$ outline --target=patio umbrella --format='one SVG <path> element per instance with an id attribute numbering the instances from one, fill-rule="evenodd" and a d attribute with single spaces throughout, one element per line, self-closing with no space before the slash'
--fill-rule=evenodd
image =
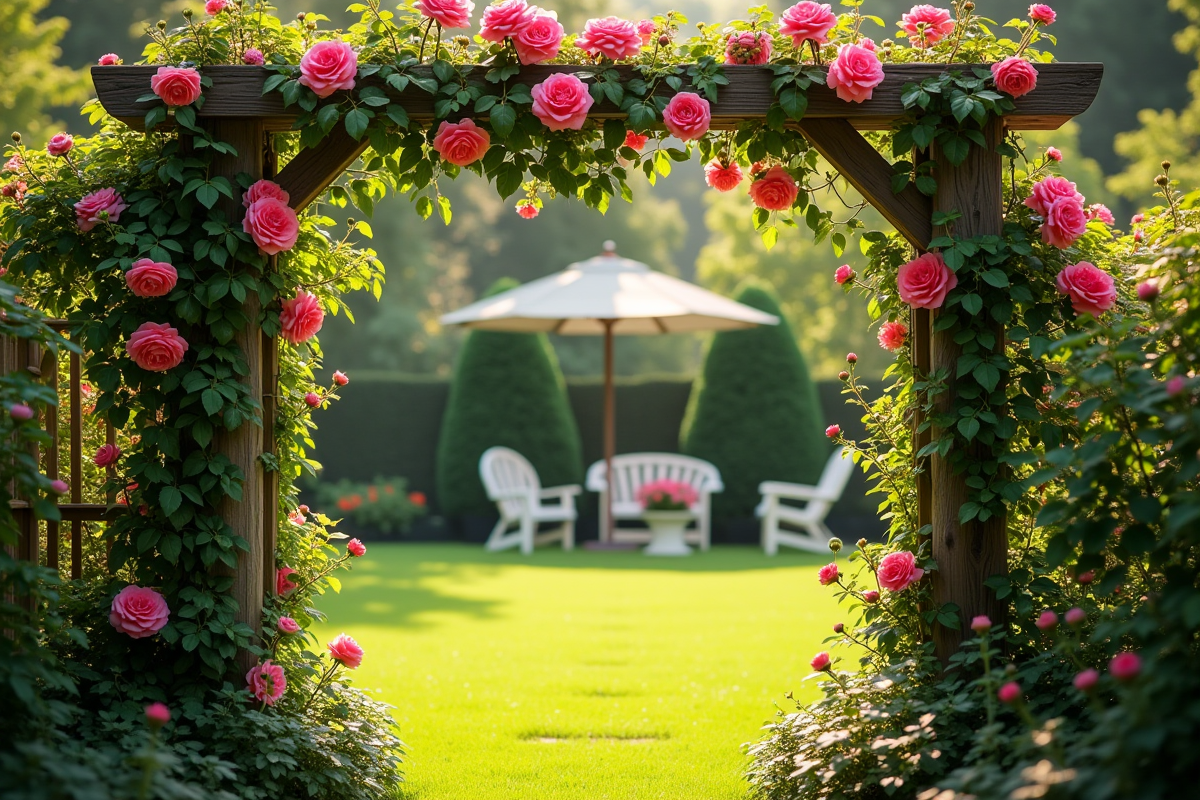
<path id="1" fill-rule="evenodd" d="M 604 450 L 607 469 L 606 485 L 612 487 L 612 461 L 615 451 L 615 397 L 613 375 L 614 336 L 719 331 L 778 324 L 778 318 L 703 289 L 695 285 L 650 269 L 646 264 L 618 256 L 613 241 L 605 241 L 602 255 L 570 265 L 564 270 L 475 303 L 441 317 L 442 324 L 497 331 L 554 333 L 562 335 L 604 335 Z M 613 520 L 611 510 L 613 492 L 610 488 L 606 530 L 601 532 L 602 542 L 611 543 Z"/>

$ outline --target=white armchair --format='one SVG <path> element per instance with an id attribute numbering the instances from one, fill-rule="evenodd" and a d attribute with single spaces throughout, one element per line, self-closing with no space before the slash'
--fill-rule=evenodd
<path id="1" fill-rule="evenodd" d="M 828 542 L 834 536 L 824 521 L 833 505 L 839 500 L 853 471 L 853 461 L 848 450 L 844 448 L 838 450 L 830 457 L 816 486 L 770 481 L 760 484 L 759 490 L 763 497 L 755 513 L 762 521 L 761 541 L 765 553 L 770 556 L 776 555 L 781 545 L 819 553 L 828 552 Z M 796 527 L 800 531 L 784 530 L 784 523 Z M 791 505 L 783 501 L 803 501 L 803 506 Z"/>
<path id="2" fill-rule="evenodd" d="M 535 470 L 528 460 L 512 449 L 494 446 L 483 453 L 479 466 L 480 476 L 489 498 L 497 504 L 501 516 L 485 546 L 487 550 L 496 551 L 518 546 L 523 554 L 530 554 L 536 545 L 561 540 L 563 549 L 570 550 L 574 548 L 574 528 L 577 515 L 574 499 L 583 489 L 578 485 L 543 488 Z M 553 530 L 538 534 L 539 523 L 561 523 Z M 546 500 L 557 500 L 557 504 L 546 504 Z M 512 525 L 517 525 L 517 530 L 509 531 Z"/>

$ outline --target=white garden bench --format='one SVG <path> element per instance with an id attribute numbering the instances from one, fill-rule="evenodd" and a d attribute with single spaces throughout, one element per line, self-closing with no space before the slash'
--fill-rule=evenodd
<path id="1" fill-rule="evenodd" d="M 579 485 L 542 488 L 536 471 L 527 459 L 512 449 L 504 447 L 492 447 L 482 454 L 479 465 L 480 476 L 489 498 L 496 503 L 500 513 L 500 519 L 487 540 L 486 550 L 497 551 L 519 546 L 523 554 L 530 555 L 536 545 L 561 540 L 564 551 L 574 548 L 574 529 L 577 516 L 574 497 L 583 491 Z M 553 530 L 538 534 L 539 523 L 561 523 Z M 545 500 L 558 499 L 558 504 L 544 504 Z M 510 533 L 509 528 L 515 524 L 518 528 Z"/>
<path id="2" fill-rule="evenodd" d="M 770 481 L 760 484 L 759 491 L 764 496 L 755 513 L 762 521 L 761 542 L 766 555 L 775 556 L 781 545 L 819 553 L 828 553 L 828 543 L 834 533 L 823 523 L 831 508 L 839 500 L 852 473 L 854 465 L 847 448 L 841 448 L 831 455 L 816 486 Z M 788 505 L 784 500 L 805 502 L 804 506 Z M 783 523 L 796 527 L 801 531 L 784 530 Z"/>
<path id="3" fill-rule="evenodd" d="M 709 550 L 711 535 L 710 495 L 724 489 L 719 471 L 714 464 L 689 456 L 666 453 L 634 453 L 614 456 L 612 463 L 615 488 L 612 505 L 614 522 L 642 519 L 643 509 L 635 496 L 639 487 L 656 479 L 669 479 L 687 483 L 697 491 L 699 499 L 691 509 L 696 516 L 696 528 L 688 531 L 685 536 L 686 542 L 697 545 L 704 551 Z M 600 531 L 607 530 L 607 495 L 606 462 L 602 460 L 592 465 L 587 472 L 586 485 L 588 490 L 600 493 Z M 650 531 L 621 529 L 614 526 L 613 535 L 615 541 L 638 542 L 650 542 Z"/>

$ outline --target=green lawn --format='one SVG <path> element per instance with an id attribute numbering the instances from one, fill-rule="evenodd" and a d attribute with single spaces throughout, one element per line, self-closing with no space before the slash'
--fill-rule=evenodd
<path id="1" fill-rule="evenodd" d="M 838 617 L 832 593 L 817 584 L 816 568 L 830 559 L 787 552 L 771 560 L 752 548 L 723 548 L 682 559 L 654 559 L 635 552 L 609 553 L 545 549 L 526 559 L 515 553 L 489 554 L 478 545 L 368 545 L 369 552 L 344 579 L 343 591 L 322 601 L 330 622 L 316 633 L 324 640 L 345 630 L 367 651 L 355 683 L 391 705 L 409 751 L 405 797 L 415 800 L 650 800 L 730 800 L 744 796 L 742 744 L 754 739 L 787 689 L 809 697 L 817 694 L 807 664 Z"/>

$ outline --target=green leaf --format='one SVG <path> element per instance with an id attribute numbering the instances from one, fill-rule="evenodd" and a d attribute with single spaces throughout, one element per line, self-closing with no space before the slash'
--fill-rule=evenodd
<path id="1" fill-rule="evenodd" d="M 961 298 L 961 305 L 970 315 L 978 315 L 983 307 L 983 300 L 978 294 L 970 293 Z"/>
<path id="2" fill-rule="evenodd" d="M 505 103 L 496 105 L 491 109 L 490 116 L 490 121 L 493 129 L 500 138 L 507 138 L 514 128 L 516 120 L 516 112 L 512 105 Z"/>
<path id="3" fill-rule="evenodd" d="M 779 96 L 779 103 L 789 118 L 795 121 L 801 120 L 805 114 L 808 107 L 808 100 L 807 95 L 795 88 L 787 88 L 782 91 Z"/>
<path id="4" fill-rule="evenodd" d="M 330 104 L 322 107 L 317 114 L 317 125 L 323 133 L 328 133 L 336 124 L 340 116 L 340 107 L 336 104 Z"/>
<path id="5" fill-rule="evenodd" d="M 196 189 L 196 196 L 199 202 L 208 209 L 212 209 L 220 197 L 220 192 L 217 187 L 210 183 L 206 183 Z"/>
<path id="6" fill-rule="evenodd" d="M 224 398 L 216 389 L 210 388 L 203 391 L 201 395 L 202 404 L 205 410 L 210 416 L 215 415 L 220 412 L 224 405 Z"/>
<path id="7" fill-rule="evenodd" d="M 345 127 L 348 134 L 357 141 L 361 140 L 367 129 L 370 118 L 367 112 L 360 108 L 356 108 L 346 114 L 345 119 Z"/>
<path id="8" fill-rule="evenodd" d="M 160 506 L 164 514 L 169 516 L 179 509 L 182 502 L 182 495 L 176 487 L 172 486 L 165 486 L 160 490 L 159 497 Z"/>

